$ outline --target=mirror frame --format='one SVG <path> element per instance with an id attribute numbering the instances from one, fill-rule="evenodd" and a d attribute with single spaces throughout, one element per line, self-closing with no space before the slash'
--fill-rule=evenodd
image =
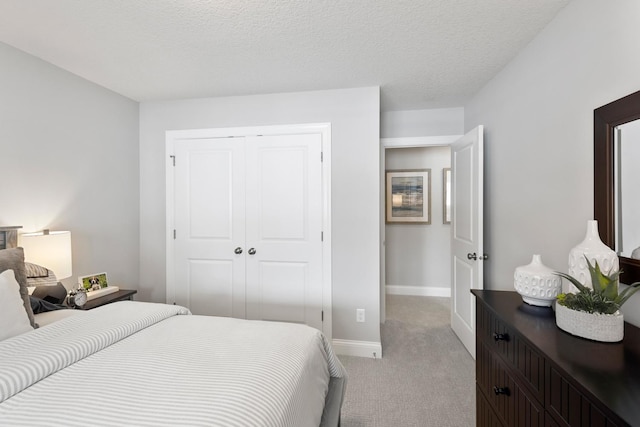
<path id="1" fill-rule="evenodd" d="M 614 131 L 615 127 L 634 120 L 640 119 L 640 91 L 638 91 L 594 110 L 594 217 L 598 222 L 600 238 L 606 245 L 615 250 L 614 161 Z M 622 271 L 620 282 L 627 284 L 640 281 L 640 260 L 620 256 L 619 260 Z"/>

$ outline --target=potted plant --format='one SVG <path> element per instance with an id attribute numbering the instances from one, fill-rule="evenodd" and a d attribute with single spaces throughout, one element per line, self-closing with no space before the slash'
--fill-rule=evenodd
<path id="1" fill-rule="evenodd" d="M 582 284 L 575 278 L 567 274 L 558 272 L 557 275 L 568 280 L 578 289 L 578 293 L 563 293 L 557 296 L 556 313 L 556 322 L 558 327 L 574 335 L 597 341 L 610 342 L 617 342 L 622 340 L 624 335 L 624 318 L 619 309 L 636 291 L 640 290 L 640 282 L 634 283 L 620 293 L 618 290 L 620 271 L 612 272 L 607 275 L 602 272 L 596 260 L 593 266 L 585 255 L 591 279 L 593 289 Z"/>

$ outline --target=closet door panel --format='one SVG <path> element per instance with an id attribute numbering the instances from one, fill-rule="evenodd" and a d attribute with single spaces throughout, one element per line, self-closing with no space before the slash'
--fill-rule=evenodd
<path id="1" fill-rule="evenodd" d="M 243 253 L 235 253 L 236 247 L 244 250 L 245 236 L 245 151 L 243 139 L 206 138 L 180 141 L 175 147 L 176 163 L 175 167 L 174 208 L 176 234 L 175 245 L 176 303 L 189 307 L 194 314 L 241 317 L 245 317 L 245 258 Z"/>
<path id="2" fill-rule="evenodd" d="M 190 259 L 188 262 L 188 274 L 186 280 L 187 291 L 185 295 L 189 295 L 188 306 L 194 314 L 203 314 L 223 316 L 232 316 L 233 298 L 234 294 L 233 289 L 233 261 L 220 260 Z"/>
<path id="3" fill-rule="evenodd" d="M 258 282 L 249 298 L 259 298 L 250 305 L 259 305 L 261 312 L 260 318 L 264 320 L 284 321 L 298 323 L 305 323 L 305 286 L 308 282 L 308 263 L 276 262 L 263 261 L 259 264 L 260 272 L 258 276 Z"/>
<path id="4" fill-rule="evenodd" d="M 307 214 L 307 205 L 308 180 L 306 168 L 306 159 L 308 155 L 307 147 L 292 147 L 276 149 L 260 149 L 253 160 L 258 162 L 256 187 L 252 189 L 251 194 L 259 197 L 258 203 L 253 204 L 251 214 L 257 214 L 257 218 L 260 222 L 255 229 L 259 234 L 258 241 L 283 242 L 290 242 L 294 241 L 303 242 L 308 239 Z"/>
<path id="5" fill-rule="evenodd" d="M 321 136 L 316 134 L 247 137 L 246 166 L 247 177 L 246 184 L 246 247 L 255 250 L 255 254 L 247 253 L 247 317 L 253 319 L 263 319 L 301 322 L 322 329 L 322 191 Z M 277 297 L 286 303 L 276 301 Z"/>

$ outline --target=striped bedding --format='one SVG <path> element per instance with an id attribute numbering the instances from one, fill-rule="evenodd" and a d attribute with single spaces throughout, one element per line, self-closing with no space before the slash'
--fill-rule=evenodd
<path id="1" fill-rule="evenodd" d="M 325 338 L 319 331 L 303 325 L 190 315 L 187 309 L 177 306 L 126 301 L 107 305 L 0 342 L 0 425 L 21 426 L 284 426 L 319 426 L 330 378 L 343 378 L 344 371 Z"/>

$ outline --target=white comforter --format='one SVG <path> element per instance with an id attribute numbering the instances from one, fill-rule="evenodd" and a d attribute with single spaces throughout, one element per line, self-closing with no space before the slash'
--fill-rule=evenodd
<path id="1" fill-rule="evenodd" d="M 40 329 L 0 342 L 0 425 L 15 426 L 123 426 L 319 426 L 330 377 L 343 377 L 344 371 L 325 338 L 319 331 L 302 325 L 189 315 L 188 310 L 178 306 L 133 302 L 120 302 L 94 309 L 81 316 L 73 316 Z"/>

